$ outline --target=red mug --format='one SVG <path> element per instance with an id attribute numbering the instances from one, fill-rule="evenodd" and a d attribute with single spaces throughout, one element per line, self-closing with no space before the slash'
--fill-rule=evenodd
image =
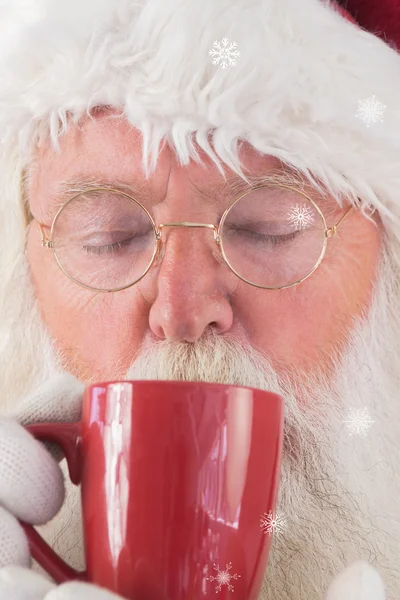
<path id="1" fill-rule="evenodd" d="M 28 537 L 33 558 L 59 583 L 72 579 L 82 579 L 106 588 L 130 600 L 203 600 L 218 596 L 222 600 L 233 592 L 236 600 L 256 600 L 259 596 L 272 538 L 260 528 L 260 519 L 265 512 L 275 516 L 283 441 L 283 399 L 276 394 L 247 387 L 195 382 L 151 381 L 122 381 L 93 384 L 85 389 L 81 420 L 76 423 L 46 423 L 26 427 L 37 439 L 57 443 L 65 453 L 72 482 L 81 485 L 81 491 L 86 572 L 78 573 L 66 564 L 47 544 L 32 526 L 22 523 Z"/>

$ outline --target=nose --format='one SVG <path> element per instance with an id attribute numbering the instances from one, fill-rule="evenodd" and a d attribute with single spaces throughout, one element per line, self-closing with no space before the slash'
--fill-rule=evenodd
<path id="1" fill-rule="evenodd" d="M 149 317 L 149 325 L 152 331 L 157 337 L 171 341 L 195 342 L 200 338 L 208 327 L 214 327 L 218 333 L 224 333 L 232 327 L 233 317 L 232 307 L 229 299 L 236 284 L 236 278 L 219 257 L 219 251 L 215 243 L 212 230 L 200 228 L 167 228 L 162 230 L 163 248 L 160 260 L 150 271 L 143 280 L 151 306 Z"/>

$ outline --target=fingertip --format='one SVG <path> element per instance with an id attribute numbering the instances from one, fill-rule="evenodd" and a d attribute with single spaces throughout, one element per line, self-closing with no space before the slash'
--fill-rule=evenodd
<path id="1" fill-rule="evenodd" d="M 0 568 L 10 565 L 17 565 L 21 567 L 30 567 L 30 553 L 28 541 L 23 529 L 15 517 L 8 512 L 7 510 L 0 506 Z"/>
<path id="2" fill-rule="evenodd" d="M 384 583 L 380 575 L 377 570 L 365 561 L 359 560 L 350 565 L 336 576 L 328 589 L 325 600 L 360 600 L 385 600 L 386 596 Z"/>
<path id="3" fill-rule="evenodd" d="M 4 568 L 0 569 L 0 598 L 10 600 L 43 600 L 47 593 L 53 589 L 55 585 L 41 575 L 29 569 L 16 566 L 9 566 Z"/>

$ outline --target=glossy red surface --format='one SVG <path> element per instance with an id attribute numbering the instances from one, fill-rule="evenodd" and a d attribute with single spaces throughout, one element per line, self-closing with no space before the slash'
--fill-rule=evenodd
<path id="1" fill-rule="evenodd" d="M 283 400 L 277 395 L 255 389 L 215 384 L 151 381 L 99 383 L 86 389 L 81 423 L 55 433 L 54 424 L 36 425 L 29 428 L 40 439 L 57 440 L 66 450 L 71 474 L 76 482 L 81 478 L 87 579 L 132 600 L 202 600 L 216 597 L 216 587 L 221 583 L 218 599 L 223 600 L 233 595 L 238 600 L 256 600 L 259 594 L 272 538 L 259 528 L 262 513 L 275 512 L 279 481 L 283 431 Z M 41 547 L 41 564 L 60 580 L 71 578 L 71 571 L 64 572 Z M 33 553 L 35 549 L 34 536 L 30 535 Z"/>

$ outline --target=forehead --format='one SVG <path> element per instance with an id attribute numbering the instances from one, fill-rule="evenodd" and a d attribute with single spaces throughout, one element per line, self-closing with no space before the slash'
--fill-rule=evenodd
<path id="1" fill-rule="evenodd" d="M 142 164 L 142 136 L 138 130 L 115 111 L 99 111 L 91 118 L 86 116 L 78 126 L 70 126 L 66 134 L 60 138 L 60 152 L 55 151 L 50 141 L 46 141 L 36 152 L 30 176 L 31 183 L 30 188 L 31 194 L 35 195 L 35 190 L 40 190 L 41 196 L 53 196 L 61 180 L 95 179 L 112 182 L 117 181 L 128 184 L 132 183 L 146 183 L 156 195 L 165 193 L 168 181 L 171 177 L 201 187 L 213 182 L 224 181 L 222 176 L 213 162 L 202 150 L 198 149 L 202 162 L 202 166 L 191 161 L 189 165 L 180 166 L 173 150 L 166 145 L 160 153 L 156 167 L 147 181 Z M 238 153 L 244 170 L 256 175 L 262 175 L 279 168 L 279 161 L 275 158 L 262 155 L 249 145 L 242 142 Z M 224 170 L 229 179 L 237 175 L 225 165 Z"/>

